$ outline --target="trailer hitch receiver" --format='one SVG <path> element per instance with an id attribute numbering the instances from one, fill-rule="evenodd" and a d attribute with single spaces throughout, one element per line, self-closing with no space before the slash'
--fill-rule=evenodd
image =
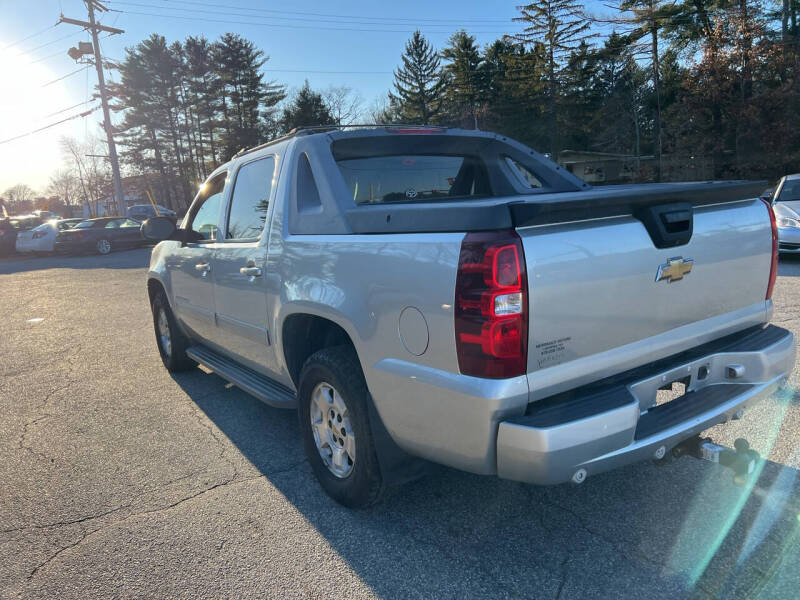
<path id="1" fill-rule="evenodd" d="M 673 448 L 672 453 L 676 458 L 685 455 L 692 456 L 696 458 L 719 464 L 732 470 L 734 483 L 738 485 L 744 485 L 755 470 L 760 457 L 758 452 L 751 449 L 748 442 L 742 438 L 735 440 L 733 449 L 715 443 L 709 438 L 702 438 L 696 436 L 682 442 Z"/>

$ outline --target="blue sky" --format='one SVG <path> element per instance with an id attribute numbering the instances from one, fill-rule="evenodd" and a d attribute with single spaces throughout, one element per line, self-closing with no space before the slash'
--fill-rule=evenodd
<path id="1" fill-rule="evenodd" d="M 229 30 L 249 38 L 271 58 L 264 67 L 266 77 L 295 89 L 307 78 L 313 87 L 321 90 L 331 85 L 348 85 L 361 95 L 367 107 L 392 86 L 392 70 L 398 64 L 403 47 L 413 30 L 419 28 L 437 48 L 441 48 L 453 32 L 463 27 L 484 45 L 505 33 L 517 31 L 520 27 L 512 22 L 518 1 L 408 0 L 404 2 L 299 0 L 289 3 L 264 0 L 109 0 L 105 5 L 114 10 L 100 15 L 102 23 L 124 29 L 125 33 L 100 40 L 104 55 L 121 60 L 126 49 L 156 31 L 171 41 L 200 33 L 213 40 Z M 0 61 L 8 75 L 0 79 L 0 141 L 80 112 L 80 107 L 53 116 L 55 112 L 86 100 L 97 80 L 93 70 L 82 71 L 57 82 L 42 86 L 79 68 L 66 54 L 66 49 L 89 37 L 77 27 L 64 24 L 53 27 L 62 11 L 66 17 L 86 19 L 86 10 L 82 0 L 0 0 Z M 67 134 L 81 139 L 87 132 L 98 135 L 99 111 L 88 118 L 75 120 L 14 142 L 0 145 L 0 192 L 19 181 L 43 191 L 50 172 L 59 166 L 58 138 Z"/>

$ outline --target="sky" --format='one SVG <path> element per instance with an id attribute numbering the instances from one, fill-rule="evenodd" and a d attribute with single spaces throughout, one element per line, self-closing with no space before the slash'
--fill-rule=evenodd
<path id="1" fill-rule="evenodd" d="M 314 89 L 323 89 L 331 85 L 347 85 L 363 97 L 366 108 L 390 89 L 393 69 L 398 65 L 404 44 L 417 27 L 438 50 L 443 47 L 451 34 L 462 28 L 475 35 L 480 45 L 521 28 L 513 20 L 519 0 L 411 0 L 387 2 L 379 0 L 296 0 L 289 2 L 265 0 L 107 0 L 108 12 L 99 14 L 101 23 L 125 30 L 124 34 L 101 37 L 101 49 L 106 58 L 124 59 L 126 49 L 155 32 L 172 41 L 201 34 L 212 40 L 230 30 L 251 40 L 270 57 L 264 68 L 266 78 L 298 89 L 307 78 Z M 10 141 L 4 141 L 80 113 L 94 104 L 82 105 L 93 91 L 97 77 L 94 69 L 83 69 L 66 55 L 69 48 L 91 38 L 77 26 L 57 24 L 60 15 L 86 21 L 87 15 L 83 0 L 0 0 L 0 194 L 10 186 L 23 182 L 43 194 L 51 173 L 61 166 L 60 137 L 72 136 L 81 141 L 88 135 L 101 136 L 99 110 L 84 118 L 77 118 L 35 134 Z"/>

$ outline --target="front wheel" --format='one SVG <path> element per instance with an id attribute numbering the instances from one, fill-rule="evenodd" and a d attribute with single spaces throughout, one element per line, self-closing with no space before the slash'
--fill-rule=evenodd
<path id="1" fill-rule="evenodd" d="M 152 310 L 154 322 L 154 327 L 158 349 L 164 366 L 171 372 L 180 372 L 196 367 L 197 363 L 186 355 L 185 351 L 189 344 L 189 340 L 178 327 L 166 297 L 163 291 L 159 291 L 155 296 L 152 303 Z"/>
<path id="2" fill-rule="evenodd" d="M 298 396 L 298 411 L 305 450 L 315 475 L 323 489 L 337 502 L 351 508 L 363 508 L 375 504 L 382 497 L 384 488 L 368 418 L 368 392 L 358 359 L 352 349 L 345 345 L 319 350 L 307 360 L 301 372 Z"/>

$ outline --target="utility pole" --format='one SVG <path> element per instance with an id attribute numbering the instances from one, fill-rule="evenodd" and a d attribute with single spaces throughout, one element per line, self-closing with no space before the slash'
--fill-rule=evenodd
<path id="1" fill-rule="evenodd" d="M 111 162 L 113 186 L 118 214 L 122 216 L 126 215 L 126 204 L 121 179 L 118 157 L 114 140 L 104 76 L 102 61 L 99 45 L 98 32 L 103 31 L 115 34 L 122 34 L 123 30 L 105 26 L 95 22 L 95 8 L 100 12 L 104 12 L 108 10 L 99 0 L 84 0 L 88 10 L 89 22 L 66 18 L 62 14 L 59 22 L 80 26 L 90 31 L 92 36 L 94 60 L 98 78 L 98 84 L 104 118 L 104 128 L 106 132 L 109 156 Z M 84 54 L 89 53 L 79 45 L 78 49 L 70 49 L 69 55 L 76 60 Z"/>

